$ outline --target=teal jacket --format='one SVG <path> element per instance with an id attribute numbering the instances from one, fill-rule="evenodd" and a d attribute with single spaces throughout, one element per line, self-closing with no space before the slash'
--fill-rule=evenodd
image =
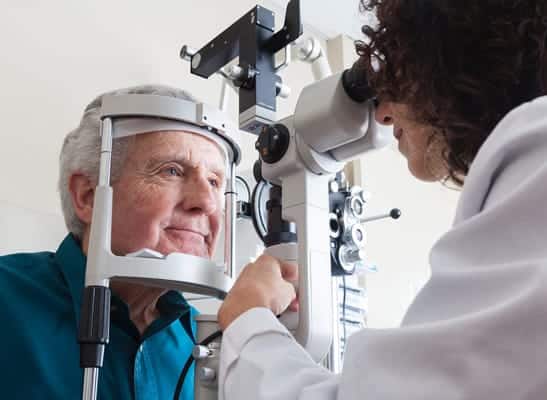
<path id="1" fill-rule="evenodd" d="M 0 257 L 0 358 L 2 366 L 0 376 L 0 397 L 4 399 L 39 399 L 72 400 L 81 398 L 83 372 L 79 366 L 79 347 L 77 339 L 82 289 L 84 284 L 86 259 L 73 235 L 68 235 L 55 253 L 46 252 L 27 254 L 15 254 Z M 140 400 L 172 399 L 179 375 L 191 352 L 193 340 L 187 332 L 196 330 L 193 316 L 197 313 L 178 292 L 170 291 L 160 298 L 157 306 L 161 316 L 141 336 L 130 319 L 126 304 L 113 295 L 111 309 L 110 343 L 106 347 L 103 367 L 100 371 L 99 382 L 99 400 L 135 399 Z M 180 399 L 188 400 L 193 399 L 193 367 L 184 384 Z"/>

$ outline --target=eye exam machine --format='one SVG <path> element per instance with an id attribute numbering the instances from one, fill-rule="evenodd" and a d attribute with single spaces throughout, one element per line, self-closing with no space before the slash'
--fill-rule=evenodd
<path id="1" fill-rule="evenodd" d="M 110 281 L 119 279 L 223 299 L 232 286 L 236 269 L 236 217 L 250 218 L 268 254 L 299 265 L 299 312 L 286 312 L 280 318 L 317 363 L 324 362 L 333 370 L 338 370 L 340 350 L 335 346 L 337 311 L 333 305 L 333 277 L 353 275 L 364 263 L 365 221 L 386 217 L 398 218 L 400 213 L 396 208 L 385 215 L 364 218 L 366 196 L 360 188 L 349 186 L 341 173 L 347 161 L 388 143 L 391 132 L 382 131 L 374 122 L 374 94 L 369 88 L 363 68 L 358 62 L 342 73 L 332 75 L 317 40 L 299 41 L 303 32 L 299 0 L 291 0 L 288 4 L 283 27 L 275 33 L 273 12 L 258 5 L 197 51 L 184 45 L 179 56 L 190 63 L 192 73 L 204 78 L 220 73 L 225 79 L 223 90 L 237 89 L 239 101 L 239 126 L 234 125 L 222 109 L 179 99 L 148 95 L 106 96 L 101 109 L 101 147 L 99 181 L 96 189 L 79 333 L 81 366 L 84 370 L 83 400 L 97 399 L 98 376 L 109 337 Z M 146 118 L 177 126 L 183 126 L 216 141 L 224 148 L 228 161 L 225 199 L 224 262 L 220 265 L 210 260 L 186 254 L 175 253 L 165 255 L 146 249 L 124 256 L 113 255 L 111 248 L 112 188 L 109 183 L 112 139 L 139 132 L 124 132 L 123 121 L 129 118 Z M 215 316 L 197 316 L 197 344 L 182 371 L 173 398 L 177 399 L 191 364 L 195 362 L 195 398 L 199 400 L 217 399 L 217 371 L 221 340 Z M 282 120 L 276 120 L 276 98 L 288 96 L 290 89 L 283 84 L 278 71 L 289 64 L 292 53 L 311 63 L 317 81 L 304 89 L 300 95 L 293 115 Z M 256 184 L 248 203 L 237 200 L 235 169 L 241 158 L 237 138 L 240 130 L 255 136 L 258 158 L 254 168 Z M 284 63 L 276 65 L 276 53 L 284 53 Z"/>

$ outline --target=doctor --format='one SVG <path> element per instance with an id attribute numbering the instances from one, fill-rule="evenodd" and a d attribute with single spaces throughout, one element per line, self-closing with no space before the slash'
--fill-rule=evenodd
<path id="1" fill-rule="evenodd" d="M 423 181 L 451 181 L 463 187 L 452 229 L 437 241 L 430 253 L 432 277 L 410 307 L 401 328 L 359 331 L 349 339 L 343 372 L 337 376 L 315 364 L 274 316 L 288 307 L 298 307 L 290 281 L 296 279 L 296 270 L 266 255 L 246 267 L 220 309 L 218 319 L 224 331 L 220 376 L 220 397 L 227 400 L 263 399 L 306 400 L 338 399 L 407 400 L 469 399 L 547 400 L 547 96 L 547 3 L 543 0 L 373 0 L 362 3 L 368 10 L 375 10 L 380 24 L 362 29 L 371 41 L 357 45 L 360 61 L 368 67 L 370 82 L 380 99 L 376 114 L 377 123 L 391 125 L 411 174 Z"/>

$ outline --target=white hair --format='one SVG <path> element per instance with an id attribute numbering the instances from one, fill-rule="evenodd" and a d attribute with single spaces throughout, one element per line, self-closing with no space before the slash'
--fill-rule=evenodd
<path id="1" fill-rule="evenodd" d="M 69 187 L 69 178 L 76 173 L 82 174 L 88 177 L 95 186 L 98 180 L 100 147 L 101 143 L 100 134 L 100 111 L 103 96 L 108 95 L 143 94 L 150 94 L 173 97 L 196 102 L 198 101 L 190 94 L 183 90 L 161 85 L 143 85 L 116 90 L 100 95 L 91 102 L 85 109 L 79 125 L 65 137 L 60 156 L 60 170 L 58 186 L 65 223 L 69 231 L 81 240 L 86 226 L 78 217 L 75 212 Z M 114 139 L 112 148 L 111 177 L 112 184 L 119 178 L 127 153 L 130 144 L 135 136 Z"/>

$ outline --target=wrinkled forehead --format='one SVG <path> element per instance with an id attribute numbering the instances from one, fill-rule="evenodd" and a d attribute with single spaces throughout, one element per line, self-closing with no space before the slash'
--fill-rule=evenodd
<path id="1" fill-rule="evenodd" d="M 201 143 L 211 143 L 218 151 L 221 157 L 217 157 L 209 152 L 205 154 L 199 154 L 199 159 L 192 157 L 193 161 L 197 161 L 215 170 L 221 169 L 225 173 L 228 169 L 229 156 L 228 153 L 228 145 L 223 139 L 203 128 L 187 123 L 156 118 L 124 118 L 113 121 L 113 128 L 114 138 L 133 136 L 137 136 L 152 138 L 148 143 L 157 143 L 157 146 L 152 146 L 148 149 L 151 156 L 155 156 L 174 157 L 181 156 L 181 152 L 186 152 L 189 161 L 190 156 L 198 150 L 191 147 L 204 147 L 199 145 L 200 142 L 189 140 L 186 146 L 161 146 L 162 143 L 168 142 L 170 137 L 188 138 L 195 137 L 202 139 Z"/>

